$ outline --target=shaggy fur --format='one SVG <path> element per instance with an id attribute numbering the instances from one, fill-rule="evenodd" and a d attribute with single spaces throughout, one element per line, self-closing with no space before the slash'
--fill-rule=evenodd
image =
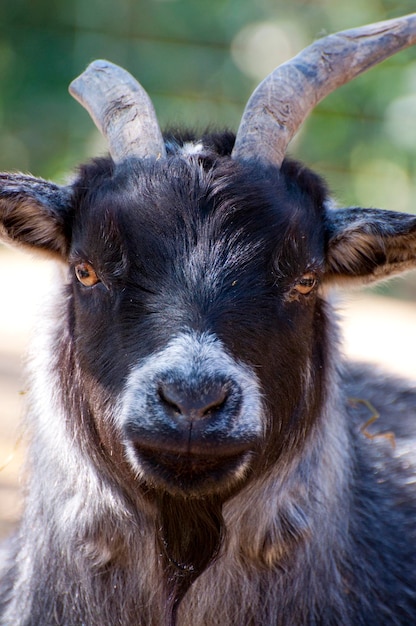
<path id="1" fill-rule="evenodd" d="M 368 626 L 412 624 L 416 618 L 416 497 L 412 448 L 415 440 L 416 394 L 414 386 L 341 363 L 334 315 L 324 295 L 327 283 L 375 280 L 416 265 L 416 217 L 370 209 L 331 209 L 325 184 L 305 167 L 287 159 L 280 171 L 255 163 L 237 163 L 229 158 L 234 138 L 228 133 L 195 138 L 189 134 L 166 136 L 168 158 L 160 161 L 127 161 L 116 166 L 106 158 L 82 167 L 75 183 L 65 188 L 14 174 L 0 178 L 0 231 L 6 242 L 57 258 L 58 271 L 48 304 L 44 302 L 30 360 L 31 387 L 26 422 L 29 449 L 26 507 L 19 530 L 7 546 L 0 587 L 0 624 L 4 626 L 100 626 L 107 624 L 125 626 L 286 626 Z M 379 420 L 367 427 L 373 406 L 381 413 Z"/>

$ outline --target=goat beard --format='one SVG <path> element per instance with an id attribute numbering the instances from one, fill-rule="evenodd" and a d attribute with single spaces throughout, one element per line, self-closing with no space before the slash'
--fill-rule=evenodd
<path id="1" fill-rule="evenodd" d="M 176 613 L 178 605 L 191 585 L 217 556 L 222 543 L 224 532 L 224 523 L 222 513 L 223 498 L 212 495 L 199 498 L 195 497 L 189 498 L 174 496 L 166 492 L 156 493 L 156 500 L 158 513 L 156 534 L 160 552 L 163 560 L 168 597 L 168 603 L 171 607 L 172 613 Z"/>

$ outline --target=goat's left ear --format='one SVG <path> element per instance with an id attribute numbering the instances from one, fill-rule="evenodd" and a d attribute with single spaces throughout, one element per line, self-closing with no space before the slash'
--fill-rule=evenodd
<path id="1" fill-rule="evenodd" d="M 363 282 L 370 282 L 380 280 L 394 274 L 402 272 L 416 267 L 416 216 L 390 211 L 374 209 L 348 208 L 328 211 L 326 227 L 327 238 L 326 247 L 326 280 L 347 281 L 353 279 Z"/>
<path id="2" fill-rule="evenodd" d="M 6 174 L 0 174 L 0 239 L 12 245 L 21 246 L 31 250 L 65 258 L 68 252 L 69 244 L 68 236 L 69 228 L 68 224 L 71 206 L 71 188 L 59 186 L 41 179 L 21 174 Z"/>

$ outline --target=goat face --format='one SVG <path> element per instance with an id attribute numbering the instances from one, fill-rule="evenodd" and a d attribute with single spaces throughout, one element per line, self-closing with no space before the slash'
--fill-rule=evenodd
<path id="1" fill-rule="evenodd" d="M 101 163 L 86 169 L 76 185 L 69 263 L 70 268 L 69 303 L 73 345 L 94 420 L 102 441 L 114 457 L 116 447 L 139 482 L 175 493 L 198 494 L 226 492 L 245 481 L 254 465 L 269 463 L 295 444 L 309 429 L 320 403 L 320 383 L 310 372 L 323 372 L 322 342 L 315 328 L 324 310 L 316 292 L 323 263 L 322 208 L 323 192 L 314 203 L 300 188 L 291 199 L 282 177 L 229 163 L 205 168 L 203 159 L 187 161 L 177 157 L 165 163 L 127 165 L 109 175 Z M 96 179 L 95 188 L 87 182 Z"/>
<path id="2" fill-rule="evenodd" d="M 1 181 L 0 215 L 3 237 L 8 241 L 48 252 L 64 261 L 69 277 L 64 289 L 65 315 L 59 307 L 55 322 L 59 332 L 52 349 L 58 354 L 47 357 L 59 373 L 61 404 L 72 417 L 65 426 L 72 430 L 71 437 L 91 456 L 129 488 L 152 487 L 174 495 L 227 495 L 250 479 L 288 456 L 307 439 L 322 410 L 331 356 L 326 308 L 319 285 L 338 279 L 373 280 L 414 266 L 415 217 L 371 209 L 330 210 L 326 205 L 326 191 L 320 179 L 300 165 L 287 161 L 278 169 L 257 163 L 239 163 L 206 147 L 206 153 L 183 156 L 180 150 L 163 160 L 127 160 L 115 167 L 110 160 L 98 161 L 82 169 L 77 181 L 67 189 L 21 175 L 4 175 Z"/>

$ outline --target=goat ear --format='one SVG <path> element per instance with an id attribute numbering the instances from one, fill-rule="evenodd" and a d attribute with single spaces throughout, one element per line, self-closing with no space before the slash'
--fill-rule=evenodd
<path id="1" fill-rule="evenodd" d="M 342 280 L 355 279 L 365 283 L 380 280 L 387 277 L 416 267 L 416 216 L 390 211 L 374 209 L 348 208 L 327 211 L 327 233 L 326 274 L 327 280 Z"/>
<path id="2" fill-rule="evenodd" d="M 0 239 L 12 245 L 22 246 L 31 250 L 66 258 L 69 246 L 67 222 L 71 205 L 71 192 L 70 187 L 62 187 L 38 178 L 20 174 L 11 174 L 5 173 L 0 175 Z"/>

